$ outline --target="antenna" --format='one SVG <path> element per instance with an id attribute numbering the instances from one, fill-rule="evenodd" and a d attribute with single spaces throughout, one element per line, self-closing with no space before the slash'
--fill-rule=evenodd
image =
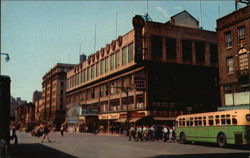
<path id="1" fill-rule="evenodd" d="M 220 19 L 220 6 L 218 6 L 218 15 Z"/>
<path id="2" fill-rule="evenodd" d="M 95 27 L 94 38 L 94 49 L 93 54 L 95 52 L 96 48 L 96 25 L 95 23 Z"/>
<path id="3" fill-rule="evenodd" d="M 201 24 L 201 28 L 202 26 L 202 9 L 201 0 L 200 1 L 200 14 Z"/>
<path id="4" fill-rule="evenodd" d="M 116 13 L 116 39 L 117 37 L 117 11 Z"/>
<path id="5" fill-rule="evenodd" d="M 147 3 L 146 8 L 146 14 L 148 14 L 148 0 L 145 2 L 147 2 L 146 5 Z"/>
<path id="6" fill-rule="evenodd" d="M 79 57 L 81 54 L 81 44 L 79 44 Z"/>
<path id="7" fill-rule="evenodd" d="M 145 18 L 145 21 L 152 21 L 152 20 L 148 13 L 148 0 L 146 2 L 146 13 L 143 17 Z"/>

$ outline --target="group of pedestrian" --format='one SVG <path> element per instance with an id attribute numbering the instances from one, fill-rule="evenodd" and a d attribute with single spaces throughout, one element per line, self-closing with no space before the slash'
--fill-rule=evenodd
<path id="1" fill-rule="evenodd" d="M 165 126 L 160 126 L 154 125 L 150 126 L 142 125 L 144 126 L 138 125 L 140 126 L 131 126 L 129 132 L 129 142 L 133 137 L 134 141 L 138 141 L 138 140 L 142 141 L 146 140 L 145 141 L 151 140 L 149 141 L 157 141 L 161 140 L 164 142 L 174 142 L 175 138 L 175 136 L 174 125 L 172 128 L 168 126 L 164 125 Z"/>

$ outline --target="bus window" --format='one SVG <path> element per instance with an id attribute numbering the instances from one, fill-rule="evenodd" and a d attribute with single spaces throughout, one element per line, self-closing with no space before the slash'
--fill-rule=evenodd
<path id="1" fill-rule="evenodd" d="M 191 126 L 191 123 L 190 118 L 187 118 L 186 123 L 187 126 Z"/>
<path id="2" fill-rule="evenodd" d="M 220 120 L 219 119 L 215 119 L 216 125 L 220 124 Z"/>
<path id="3" fill-rule="evenodd" d="M 229 126 L 231 123 L 231 119 L 230 118 L 226 118 L 226 122 Z"/>
<path id="4" fill-rule="evenodd" d="M 216 115 L 215 118 L 216 118 L 215 121 L 216 125 L 220 124 L 220 118 L 219 120 L 220 116 L 218 115 Z"/>
<path id="5" fill-rule="evenodd" d="M 230 117 L 230 114 L 226 114 L 226 117 Z"/>
<path id="6" fill-rule="evenodd" d="M 238 119 L 234 118 L 233 117 L 232 122 L 235 126 L 237 124 L 237 120 Z"/>
<path id="7" fill-rule="evenodd" d="M 226 119 L 225 118 L 221 118 L 221 124 L 224 125 L 226 124 Z"/>
<path id="8" fill-rule="evenodd" d="M 198 123 L 199 126 L 202 126 L 202 120 L 199 120 Z"/>
<path id="9" fill-rule="evenodd" d="M 198 126 L 198 118 L 196 116 L 194 120 L 195 126 Z"/>
<path id="10" fill-rule="evenodd" d="M 203 120 L 203 125 L 206 126 L 206 120 Z"/>
<path id="11" fill-rule="evenodd" d="M 213 116 L 209 116 L 209 125 L 213 126 L 214 124 Z"/>

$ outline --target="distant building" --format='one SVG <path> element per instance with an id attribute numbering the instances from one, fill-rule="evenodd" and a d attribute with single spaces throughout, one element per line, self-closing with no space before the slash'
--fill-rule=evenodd
<path id="1" fill-rule="evenodd" d="M 63 122 L 64 122 L 65 112 L 65 105 L 66 97 L 65 93 L 66 89 L 66 74 L 69 70 L 73 68 L 74 65 L 70 64 L 57 63 L 48 73 L 47 73 L 43 76 L 42 89 L 42 104 L 39 103 L 39 106 L 44 106 L 42 107 L 37 108 L 40 109 L 39 113 L 39 117 L 44 119 L 40 120 L 42 121 L 46 121 L 50 123 L 55 124 L 58 129 Z"/>
<path id="2" fill-rule="evenodd" d="M 106 132 L 111 130 L 116 131 L 128 121 L 130 123 L 149 124 L 151 123 L 172 124 L 175 117 L 181 114 L 215 110 L 219 104 L 220 100 L 218 81 L 218 62 L 217 39 L 215 31 L 200 30 L 198 21 L 186 11 L 184 11 L 172 17 L 170 21 L 166 23 L 162 23 L 149 21 L 145 21 L 144 17 L 136 15 L 133 19 L 134 29 L 108 44 L 95 53 L 89 56 L 87 60 L 75 66 L 72 70 L 67 73 L 67 106 L 68 110 L 67 119 L 69 127 L 75 128 L 79 128 L 79 131 L 86 129 L 95 128 L 98 114 L 99 127 L 102 131 Z"/>
<path id="3" fill-rule="evenodd" d="M 249 78 L 250 56 L 249 52 L 250 48 L 250 5 L 235 11 L 217 20 L 217 34 L 218 38 L 219 58 L 220 83 L 221 99 L 221 103 L 222 105 L 221 110 L 225 109 L 240 108 L 249 108 L 250 94 L 249 90 L 250 88 Z"/>
<path id="4" fill-rule="evenodd" d="M 34 114 L 35 116 L 34 117 L 37 122 L 39 122 L 40 121 L 39 116 L 40 116 L 39 113 L 39 106 L 42 106 L 41 101 L 42 96 L 42 92 L 41 91 L 37 91 L 37 90 L 33 92 L 33 97 L 32 102 L 34 106 L 35 110 L 34 108 Z"/>
<path id="5" fill-rule="evenodd" d="M 15 100 L 15 98 L 11 96 L 10 103 L 10 116 L 15 116 L 15 112 L 16 112 L 18 106 L 20 106 L 25 103 L 27 102 L 25 100 L 21 100 L 20 96 L 19 98 L 18 96 Z"/>
<path id="6" fill-rule="evenodd" d="M 37 90 L 33 92 L 33 96 L 32 103 L 35 104 L 35 102 L 42 98 L 42 92 L 41 91 L 37 91 Z"/>

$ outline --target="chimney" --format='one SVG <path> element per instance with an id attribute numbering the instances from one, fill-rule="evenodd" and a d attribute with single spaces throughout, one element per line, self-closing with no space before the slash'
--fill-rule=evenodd
<path id="1" fill-rule="evenodd" d="M 80 57 L 80 63 L 84 62 L 85 60 L 86 62 L 86 55 L 85 54 L 81 54 Z"/>

